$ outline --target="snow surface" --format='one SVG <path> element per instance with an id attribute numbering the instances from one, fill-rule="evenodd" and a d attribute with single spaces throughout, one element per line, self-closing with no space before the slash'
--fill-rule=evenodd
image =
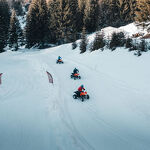
<path id="1" fill-rule="evenodd" d="M 106 38 L 111 39 L 111 37 L 112 33 L 116 32 L 116 33 L 120 32 L 124 32 L 126 37 L 132 37 L 132 35 L 139 33 L 144 34 L 142 35 L 146 35 L 148 32 L 146 27 L 145 26 L 144 30 L 142 26 L 137 26 L 137 24 L 136 23 L 133 23 L 129 24 L 125 26 L 123 26 L 119 28 L 111 27 L 112 26 L 108 27 L 107 27 L 103 29 L 102 30 L 102 31 L 105 35 Z"/>
<path id="2" fill-rule="evenodd" d="M 0 150 L 149 150 L 150 146 L 150 72 L 150 52 L 144 53 L 141 57 L 137 57 L 123 48 L 119 48 L 112 53 L 110 50 L 90 52 L 81 55 L 78 50 L 71 50 L 71 44 L 67 44 L 61 46 L 44 50 L 33 50 L 14 52 L 10 51 L 0 54 L 0 70 L 3 74 L 2 79 L 2 85 L 0 85 Z M 91 99 L 84 102 L 72 98 L 73 92 L 83 83 Z M 74 81 L 70 79 L 70 75 L 75 66 L 78 68 L 82 79 Z M 46 71 L 50 72 L 55 80 L 53 85 L 48 82 Z M 59 55 L 63 58 L 65 64 L 57 65 L 56 60 Z"/>

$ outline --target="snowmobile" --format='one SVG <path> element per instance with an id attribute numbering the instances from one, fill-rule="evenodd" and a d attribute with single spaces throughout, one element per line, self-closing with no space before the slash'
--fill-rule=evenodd
<path id="1" fill-rule="evenodd" d="M 81 79 L 81 75 L 80 77 L 79 73 L 74 73 L 76 74 L 72 73 L 70 77 L 74 79 L 74 80 L 79 79 Z"/>
<path id="2" fill-rule="evenodd" d="M 60 59 L 55 62 L 58 64 L 63 64 L 64 62 L 63 63 L 62 59 Z"/>
<path id="3" fill-rule="evenodd" d="M 73 97 L 75 99 L 81 99 L 82 103 L 85 99 L 89 99 L 90 98 L 86 91 L 82 91 L 81 94 L 79 91 L 75 91 Z"/>

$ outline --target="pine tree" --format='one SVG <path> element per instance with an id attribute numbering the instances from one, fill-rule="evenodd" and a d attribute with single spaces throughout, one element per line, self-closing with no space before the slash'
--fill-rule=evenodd
<path id="1" fill-rule="evenodd" d="M 150 21 L 150 1 L 148 0 L 139 0 L 138 3 L 137 9 L 136 12 L 136 18 L 135 16 L 136 21 L 143 22 Z"/>
<path id="2" fill-rule="evenodd" d="M 104 47 L 105 46 L 104 35 L 100 33 L 99 34 L 97 31 L 96 36 L 92 45 L 91 51 L 97 50 Z"/>
<path id="3" fill-rule="evenodd" d="M 48 42 L 47 41 L 48 26 L 48 11 L 47 4 L 46 0 L 39 0 L 38 3 L 39 11 L 38 26 L 39 32 L 38 36 L 39 42 L 43 48 L 44 44 L 44 43 Z"/>
<path id="4" fill-rule="evenodd" d="M 59 0 L 58 8 L 56 9 L 58 9 L 57 12 L 57 38 L 58 44 L 62 44 L 65 43 L 66 35 L 67 30 L 66 27 L 67 22 L 64 21 L 67 21 L 63 18 L 66 18 L 67 13 L 66 12 L 68 8 L 67 3 L 67 1 L 65 0 Z"/>
<path id="5" fill-rule="evenodd" d="M 142 39 L 140 45 L 139 46 L 139 50 L 142 52 L 146 52 L 147 50 L 147 44 L 145 40 L 146 39 Z"/>
<path id="6" fill-rule="evenodd" d="M 98 29 L 98 24 L 99 16 L 98 18 L 99 14 L 99 0 L 89 0 L 89 4 L 87 4 L 85 11 L 85 25 L 88 32 L 92 32 L 96 31 L 97 27 Z"/>
<path id="7" fill-rule="evenodd" d="M 102 27 L 111 26 L 119 27 L 122 22 L 121 20 L 118 0 L 102 0 L 102 2 L 100 4 L 100 18 L 99 16 L 100 20 L 99 18 L 100 22 L 100 26 Z"/>
<path id="8" fill-rule="evenodd" d="M 102 0 L 100 4 L 100 25 L 101 27 L 112 26 L 118 27 L 134 21 L 136 6 L 136 0 Z"/>
<path id="9" fill-rule="evenodd" d="M 20 39 L 22 35 L 22 31 L 17 17 L 16 14 L 15 10 L 13 10 L 12 13 L 10 21 L 9 36 L 9 45 L 11 48 L 15 48 L 15 50 L 18 50 L 18 45 L 19 37 Z"/>
<path id="10" fill-rule="evenodd" d="M 78 29 L 80 29 L 78 31 L 82 32 L 83 26 L 84 28 L 85 20 L 85 15 L 86 1 L 84 0 L 79 0 L 79 17 L 78 24 L 80 25 Z"/>
<path id="11" fill-rule="evenodd" d="M 70 41 L 72 42 L 76 41 L 77 37 L 77 32 L 81 30 L 79 30 L 80 27 L 80 23 L 79 25 L 80 18 L 79 7 L 78 0 L 73 0 L 69 1 L 69 16 L 68 18 L 70 21 L 69 27 L 71 35 L 70 39 L 71 37 Z"/>
<path id="12" fill-rule="evenodd" d="M 79 17 L 78 16 L 79 9 L 78 5 L 78 1 L 76 0 L 69 1 L 67 0 L 52 0 L 50 3 L 50 13 L 51 19 L 50 23 L 51 29 L 55 29 L 55 35 L 59 44 L 61 44 L 75 41 L 76 39 L 78 28 L 79 25 L 78 24 Z M 57 9 L 54 9 L 55 8 Z"/>
<path id="13" fill-rule="evenodd" d="M 132 39 L 128 37 L 126 40 L 125 47 L 127 48 L 131 48 L 133 44 L 132 43 Z"/>
<path id="14" fill-rule="evenodd" d="M 22 16 L 23 14 L 23 10 L 22 5 L 23 1 L 21 0 L 13 0 L 12 3 L 12 7 L 15 11 L 17 15 L 18 16 Z"/>
<path id="15" fill-rule="evenodd" d="M 76 49 L 78 45 L 77 45 L 76 41 L 72 43 L 72 50 Z"/>
<path id="16" fill-rule="evenodd" d="M 48 3 L 49 21 L 48 19 L 49 36 L 49 41 L 52 42 L 56 43 L 56 42 L 59 37 L 58 29 L 59 27 L 59 22 L 58 24 L 59 20 L 58 22 L 59 16 L 59 12 L 60 14 L 59 9 L 59 0 L 50 0 Z"/>
<path id="17" fill-rule="evenodd" d="M 38 21 L 37 15 L 38 9 L 36 5 L 33 4 L 37 1 L 33 0 L 31 4 L 30 5 L 27 16 L 26 21 L 25 34 L 27 47 L 29 48 L 36 44 L 37 43 L 38 43 L 37 37 L 36 35 L 38 30 L 36 26 L 37 26 L 37 19 Z"/>
<path id="18" fill-rule="evenodd" d="M 119 27 L 121 25 L 122 21 L 120 14 L 120 9 L 118 5 L 119 1 L 118 3 L 118 0 L 111 0 L 110 3 L 111 1 L 110 6 L 110 12 L 109 16 L 110 14 L 109 18 L 110 24 L 111 22 L 114 26 Z"/>
<path id="19" fill-rule="evenodd" d="M 112 34 L 112 38 L 110 42 L 110 49 L 115 50 L 117 46 L 118 47 L 124 46 L 125 42 L 126 42 L 124 33 L 123 32 L 115 33 L 115 32 Z"/>
<path id="20" fill-rule="evenodd" d="M 83 53 L 86 52 L 87 48 L 87 44 L 88 44 L 86 36 L 86 28 L 84 27 L 83 26 L 82 35 L 80 46 L 80 50 L 81 52 L 79 53 Z"/>
<path id="21" fill-rule="evenodd" d="M 135 14 L 136 4 L 136 0 L 119 0 L 119 4 L 118 2 L 119 8 L 121 19 L 122 20 L 124 24 L 130 23 L 134 21 Z"/>
<path id="22" fill-rule="evenodd" d="M 29 47 L 29 48 L 36 44 L 38 44 L 40 48 L 43 48 L 45 43 L 49 40 L 47 39 L 48 29 L 48 10 L 46 0 L 33 0 L 30 5 L 29 10 L 27 15 L 26 32 L 26 37 L 27 47 Z"/>
<path id="23" fill-rule="evenodd" d="M 106 27 L 110 25 L 109 18 L 110 12 L 109 5 L 110 7 L 109 2 L 111 1 L 107 0 L 102 0 L 100 4 L 100 9 L 99 20 L 99 24 L 101 28 L 104 27 Z"/>
<path id="24" fill-rule="evenodd" d="M 8 33 L 10 18 L 10 9 L 8 4 L 6 0 L 0 0 L 0 52 L 3 52 L 4 51 L 4 47 L 5 47 L 7 43 Z"/>

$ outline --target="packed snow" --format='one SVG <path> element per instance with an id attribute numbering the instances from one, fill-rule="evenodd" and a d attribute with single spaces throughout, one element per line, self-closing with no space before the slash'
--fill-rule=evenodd
<path id="1" fill-rule="evenodd" d="M 144 36 L 144 35 L 148 34 L 148 24 L 146 28 L 146 25 L 144 29 L 142 26 L 143 25 L 139 25 L 135 23 L 130 23 L 132 24 L 129 24 L 125 26 L 123 26 L 119 28 L 111 27 L 112 26 L 108 27 L 107 27 L 103 29 L 102 30 L 102 31 L 105 35 L 106 38 L 111 39 L 111 37 L 112 33 L 117 32 L 115 33 L 122 32 L 124 33 L 126 37 L 131 37 L 135 34 L 139 34 L 138 33 Z"/>
<path id="2" fill-rule="evenodd" d="M 109 50 L 90 52 L 79 54 L 79 49 L 71 50 L 71 44 L 67 44 L 60 46 L 43 50 L 30 50 L 15 52 L 10 51 L 0 54 L 0 70 L 3 74 L 2 79 L 2 85 L 0 85 L 0 150 L 149 150 L 150 146 L 150 77 L 150 70 L 148 69 L 150 64 L 150 52 L 144 53 L 141 57 L 137 57 L 123 48 L 119 48 L 113 52 Z M 82 83 L 90 96 L 90 99 L 83 102 L 73 99 L 72 94 Z M 70 74 L 75 67 L 79 69 L 82 80 L 74 80 L 70 79 Z M 54 84 L 49 84 L 46 71 L 50 72 L 54 79 Z M 63 58 L 64 64 L 56 64 L 56 60 L 59 55 Z"/>

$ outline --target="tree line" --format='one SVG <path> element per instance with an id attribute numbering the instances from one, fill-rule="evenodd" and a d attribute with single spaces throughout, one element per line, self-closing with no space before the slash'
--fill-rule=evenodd
<path id="1" fill-rule="evenodd" d="M 11 5 L 5 0 L 0 0 L 0 52 L 3 52 L 6 45 L 8 45 L 16 50 L 17 50 L 20 43 L 25 44 L 27 48 L 31 48 L 35 45 L 40 48 L 44 48 L 46 44 L 51 43 L 57 44 L 57 45 L 71 42 L 75 42 L 75 41 L 83 36 L 82 31 L 87 33 L 91 33 L 101 29 L 102 28 L 107 26 L 111 26 L 118 27 L 129 23 L 135 21 L 150 21 L 150 4 L 149 0 L 87 0 L 89 1 L 83 0 L 35 0 L 29 1 L 28 5 L 25 0 L 12 0 Z M 26 25 L 24 29 L 22 29 L 19 23 L 18 16 L 26 15 Z M 26 10 L 27 12 L 23 11 Z"/>

